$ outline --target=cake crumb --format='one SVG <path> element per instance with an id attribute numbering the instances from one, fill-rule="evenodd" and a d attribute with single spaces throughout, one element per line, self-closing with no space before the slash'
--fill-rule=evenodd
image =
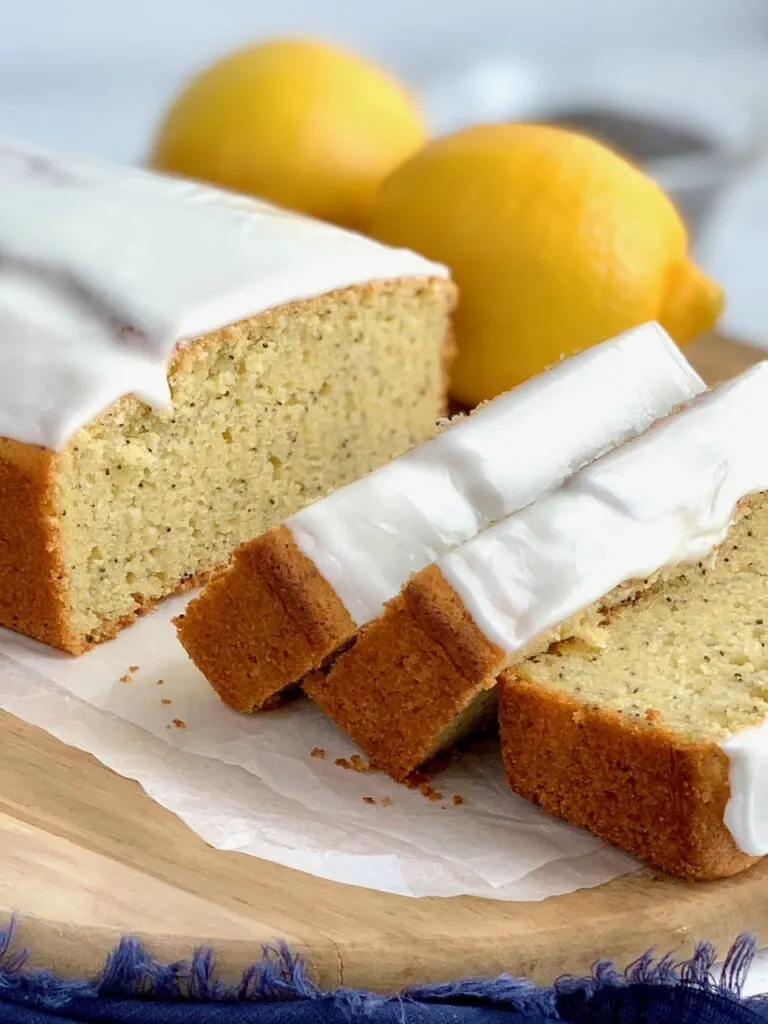
<path id="1" fill-rule="evenodd" d="M 122 683 L 132 683 L 132 677 L 128 672 L 120 677 L 119 681 Z"/>
<path id="2" fill-rule="evenodd" d="M 139 666 L 137 665 L 130 665 L 129 668 L 129 672 L 132 673 L 139 671 Z"/>
<path id="3" fill-rule="evenodd" d="M 166 705 L 170 705 L 172 702 L 172 700 L 168 698 L 165 698 L 161 699 L 161 704 Z"/>
<path id="4" fill-rule="evenodd" d="M 376 802 L 374 798 L 370 796 L 363 796 L 363 802 L 364 802 L 371 805 L 375 805 Z"/>
<path id="5" fill-rule="evenodd" d="M 372 771 L 373 767 L 368 761 L 358 754 L 353 754 L 349 758 L 343 757 L 336 758 L 334 764 L 347 770 L 351 770 L 362 773 Z"/>
<path id="6" fill-rule="evenodd" d="M 311 752 L 310 755 L 312 758 L 323 759 L 325 758 L 327 753 L 325 749 L 320 747 L 314 747 Z"/>
<path id="7" fill-rule="evenodd" d="M 164 683 L 164 679 L 161 678 L 156 681 L 156 685 L 163 685 Z"/>
<path id="8" fill-rule="evenodd" d="M 418 786 L 419 790 L 423 796 L 432 802 L 437 802 L 443 799 L 443 793 L 436 790 L 425 781 Z"/>
<path id="9" fill-rule="evenodd" d="M 176 718 L 172 720 L 172 725 L 178 729 L 185 729 L 186 727 L 185 722 L 180 719 Z"/>
<path id="10" fill-rule="evenodd" d="M 458 794 L 454 794 L 452 797 L 452 804 L 455 806 L 459 806 L 464 804 L 464 798 Z"/>
<path id="11" fill-rule="evenodd" d="M 391 806 L 393 802 L 391 797 L 386 796 L 381 799 L 380 804 L 383 807 L 387 807 Z"/>

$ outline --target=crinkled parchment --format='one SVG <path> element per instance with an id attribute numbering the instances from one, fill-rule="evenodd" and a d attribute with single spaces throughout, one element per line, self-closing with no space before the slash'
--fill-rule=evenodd
<path id="1" fill-rule="evenodd" d="M 536 900 L 599 884 L 638 867 L 635 861 L 586 834 L 547 816 L 505 788 L 495 740 L 465 756 L 431 781 L 439 799 L 399 786 L 380 773 L 349 770 L 334 763 L 357 752 L 353 744 L 306 699 L 278 711 L 252 716 L 234 714 L 221 703 L 179 645 L 170 619 L 183 609 L 184 599 L 169 601 L 112 641 L 77 659 L 0 629 L 0 707 L 73 746 L 89 752 L 114 771 L 138 781 L 151 798 L 180 817 L 198 835 L 217 848 L 239 851 L 337 881 L 413 896 L 470 894 L 509 900 Z M 314 747 L 325 751 L 325 757 L 311 756 Z"/>

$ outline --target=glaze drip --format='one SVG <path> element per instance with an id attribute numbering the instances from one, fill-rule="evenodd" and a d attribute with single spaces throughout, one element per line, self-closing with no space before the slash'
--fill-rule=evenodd
<path id="1" fill-rule="evenodd" d="M 155 408 L 171 403 L 166 371 L 176 345 L 278 306 L 354 285 L 395 278 L 447 276 L 446 269 L 405 250 L 395 250 L 365 238 L 252 200 L 195 183 L 101 162 L 56 158 L 43 153 L 0 145 L 0 435 L 55 449 L 63 447 L 72 435 L 124 394 L 131 393 Z"/>

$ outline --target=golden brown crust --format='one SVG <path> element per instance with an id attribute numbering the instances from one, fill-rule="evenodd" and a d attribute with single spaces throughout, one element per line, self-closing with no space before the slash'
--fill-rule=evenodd
<path id="1" fill-rule="evenodd" d="M 682 878 L 703 880 L 727 877 L 745 869 L 757 860 L 739 850 L 722 819 L 729 793 L 727 756 L 713 743 L 683 744 L 675 734 L 652 721 L 633 720 L 614 711 L 586 706 L 567 694 L 557 692 L 520 677 L 511 669 L 499 677 L 499 697 L 502 750 L 507 782 L 515 792 L 574 825 L 582 827 L 657 868 Z"/>
<path id="2" fill-rule="evenodd" d="M 458 595 L 436 565 L 431 564 L 410 579 L 403 589 L 403 599 L 413 618 L 424 632 L 441 646 L 451 661 L 467 679 L 477 679 L 499 672 L 505 659 L 504 652 L 488 640 L 476 623 Z"/>
<path id="3" fill-rule="evenodd" d="M 60 540 L 56 523 L 54 494 L 57 457 L 53 451 L 0 438 L 0 625 L 71 653 L 80 653 L 86 648 L 68 627 L 64 572 Z"/>
<path id="4" fill-rule="evenodd" d="M 248 712 L 273 705 L 282 691 L 321 666 L 327 657 L 354 632 L 355 626 L 344 605 L 310 560 L 300 551 L 287 527 L 277 527 L 241 547 L 235 554 L 232 566 L 212 581 L 175 622 L 181 644 L 225 703 L 235 710 Z"/>
<path id="5" fill-rule="evenodd" d="M 361 630 L 354 645 L 338 658 L 327 674 L 318 674 L 305 681 L 305 691 L 336 723 L 348 733 L 376 765 L 401 782 L 439 749 L 443 735 L 478 694 L 492 687 L 503 662 L 503 653 L 486 639 L 470 617 L 459 598 L 434 564 L 416 575 L 380 617 Z"/>

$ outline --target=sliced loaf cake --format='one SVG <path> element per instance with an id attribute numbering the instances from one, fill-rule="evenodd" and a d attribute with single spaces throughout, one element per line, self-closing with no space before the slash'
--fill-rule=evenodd
<path id="1" fill-rule="evenodd" d="M 440 434 L 383 467 L 291 516 L 285 523 L 240 548 L 229 570 L 212 581 L 176 622 L 181 643 L 225 702 L 238 711 L 269 707 L 286 689 L 322 666 L 362 626 L 376 618 L 410 575 L 494 522 L 527 505 L 599 454 L 647 427 L 656 418 L 703 390 L 703 383 L 659 326 L 649 324 L 581 353 L 443 429 Z"/>
<path id="2" fill-rule="evenodd" d="M 433 435 L 443 408 L 454 290 L 445 269 L 406 252 L 238 196 L 133 169 L 0 147 L 0 624 L 74 653 L 107 638 L 160 598 L 202 581 L 227 563 L 235 548 L 327 492 Z"/>
<path id="3" fill-rule="evenodd" d="M 688 406 L 569 478 L 561 487 L 437 559 L 434 564 L 414 575 L 380 616 L 361 631 L 352 647 L 338 658 L 328 672 L 314 674 L 305 690 L 381 767 L 400 780 L 494 712 L 497 675 L 559 639 L 576 636 L 593 646 L 600 646 L 605 613 L 637 594 L 657 577 L 681 572 L 686 565 L 707 562 L 726 534 L 745 496 L 768 488 L 768 463 L 763 444 L 768 418 L 768 363 L 760 364 L 733 381 L 692 401 Z"/>
<path id="4" fill-rule="evenodd" d="M 741 871 L 768 849 L 768 496 L 753 499 L 749 513 L 731 529 L 712 570 L 695 567 L 677 579 L 660 584 L 608 617 L 600 647 L 569 640 L 501 675 L 499 688 L 502 745 L 507 779 L 515 792 L 665 871 L 685 878 L 714 879 Z"/>

